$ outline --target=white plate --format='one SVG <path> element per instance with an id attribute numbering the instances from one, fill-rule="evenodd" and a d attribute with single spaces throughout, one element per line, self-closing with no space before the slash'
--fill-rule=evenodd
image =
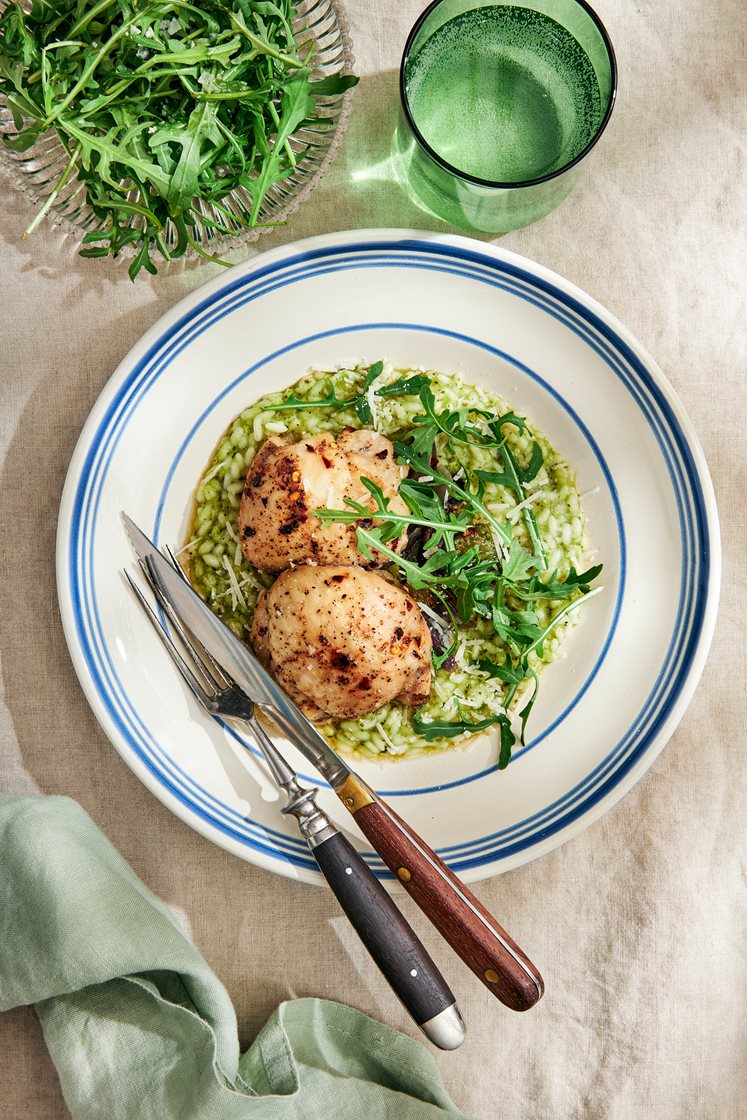
<path id="1" fill-rule="evenodd" d="M 183 540 L 196 481 L 229 420 L 260 395 L 293 382 L 311 366 L 389 359 L 395 364 L 459 372 L 494 389 L 542 429 L 577 471 L 593 544 L 603 565 L 604 594 L 590 601 L 561 661 L 547 669 L 530 723 L 531 740 L 500 773 L 492 737 L 431 757 L 360 765 L 360 771 L 466 880 L 477 880 L 519 865 L 562 843 L 607 811 L 649 767 L 682 716 L 705 662 L 716 615 L 720 570 L 717 512 L 707 468 L 687 416 L 661 372 L 626 330 L 599 305 L 561 278 L 528 260 L 469 239 L 380 230 L 328 235 L 265 253 L 194 292 L 151 329 L 116 371 L 92 411 L 72 460 L 62 501 L 57 550 L 58 588 L 64 626 L 74 665 L 96 716 L 124 760 L 165 805 L 209 839 L 252 862 L 293 878 L 317 882 L 319 874 L 293 823 L 280 816 L 278 798 L 248 742 L 198 713 L 119 574 L 133 560 L 118 517 L 123 508 L 160 543 Z M 329 789 L 321 801 L 343 827 L 356 831 Z M 378 872 L 383 863 L 366 851 Z"/>

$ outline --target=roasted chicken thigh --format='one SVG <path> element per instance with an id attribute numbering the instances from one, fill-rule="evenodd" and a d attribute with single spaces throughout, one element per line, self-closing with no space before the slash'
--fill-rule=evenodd
<path id="1" fill-rule="evenodd" d="M 373 508 L 373 500 L 361 481 L 361 477 L 369 478 L 381 488 L 394 512 L 407 513 L 397 489 L 407 471 L 395 462 L 392 443 L 385 437 L 369 430 L 350 430 L 335 436 L 326 431 L 293 444 L 278 437 L 269 437 L 259 450 L 248 471 L 239 511 L 239 535 L 244 555 L 255 567 L 275 573 L 295 564 L 357 564 L 371 568 L 386 563 L 386 556 L 374 553 L 375 562 L 366 559 L 357 548 L 356 524 L 322 523 L 311 510 L 324 508 L 344 509 L 346 496 Z M 406 537 L 405 532 L 388 546 L 399 551 L 405 546 Z"/>
<path id="2" fill-rule="evenodd" d="M 431 634 L 416 601 L 403 588 L 380 573 L 354 566 L 304 565 L 284 571 L 268 590 L 259 595 L 250 637 L 259 658 L 310 719 L 357 718 L 394 699 L 416 706 L 428 700 L 431 684 Z"/>

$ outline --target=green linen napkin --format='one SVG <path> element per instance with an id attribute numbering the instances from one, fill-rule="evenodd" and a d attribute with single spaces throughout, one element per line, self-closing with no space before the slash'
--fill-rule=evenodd
<path id="1" fill-rule="evenodd" d="M 169 910 L 140 881 L 80 807 L 68 798 L 0 796 L 0 1010 L 34 1003 L 68 1105 L 75 1120 L 355 1120 L 434 1120 L 445 1115 L 462 1117 L 443 1089 L 433 1057 L 418 1043 L 346 1006 L 314 998 L 282 1003 L 248 1051 L 240 1055 L 235 1014 L 226 990 L 179 928 Z"/>

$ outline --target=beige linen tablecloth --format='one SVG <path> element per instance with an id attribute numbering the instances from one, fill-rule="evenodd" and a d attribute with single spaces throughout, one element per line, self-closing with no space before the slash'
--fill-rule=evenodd
<path id="1" fill-rule="evenodd" d="M 659 361 L 694 421 L 712 471 L 721 512 L 725 565 L 720 618 L 710 660 L 693 703 L 668 746 L 644 779 L 602 821 L 540 861 L 478 886 L 477 893 L 527 947 L 548 978 L 547 996 L 523 1018 L 500 1007 L 426 927 L 423 940 L 447 969 L 469 1026 L 468 1042 L 455 1054 L 438 1056 L 445 1084 L 461 1109 L 484 1120 L 735 1118 L 740 1114 L 740 986 L 745 974 L 739 958 L 740 826 L 737 801 L 743 788 L 745 540 L 745 424 L 743 188 L 739 1 L 597 0 L 619 56 L 620 86 L 617 109 L 580 185 L 561 208 L 537 225 L 502 238 L 500 243 L 554 269 L 597 298 L 623 321 Z M 72 244 L 47 228 L 20 242 L 32 212 L 27 201 L 3 181 L 0 260 L 2 329 L 0 525 L 0 640 L 3 690 L 0 711 L 0 789 L 69 794 L 81 803 L 152 890 L 174 907 L 234 1000 L 245 1045 L 281 999 L 307 994 L 339 998 L 413 1033 L 327 892 L 285 882 L 222 852 L 170 815 L 127 769 L 96 724 L 74 676 L 59 622 L 53 585 L 56 513 L 67 465 L 84 419 L 112 370 L 145 330 L 185 293 L 217 272 L 205 264 L 131 284 L 121 266 L 77 259 Z M 322 231 L 367 226 L 439 227 L 388 178 L 387 163 L 396 104 L 398 55 L 421 0 L 347 0 L 360 80 L 345 142 L 322 185 L 284 228 L 261 240 L 266 248 Z M 28 1009 L 0 1017 L 0 1115 L 11 1120 L 57 1120 L 67 1113 L 34 1016 Z M 406 899 L 403 907 L 423 932 L 414 906 Z M 351 177 L 363 166 L 378 169 L 372 177 Z"/>

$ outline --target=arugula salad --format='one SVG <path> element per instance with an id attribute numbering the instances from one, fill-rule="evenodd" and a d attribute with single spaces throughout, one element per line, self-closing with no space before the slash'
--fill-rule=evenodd
<path id="1" fill-rule="evenodd" d="M 426 370 L 399 370 L 381 361 L 369 366 L 312 372 L 287 390 L 262 397 L 238 416 L 223 436 L 197 487 L 192 524 L 183 553 L 192 583 L 221 618 L 243 639 L 249 636 L 257 602 L 278 577 L 249 563 L 241 547 L 239 510 L 255 457 L 263 446 L 364 430 L 390 442 L 402 479 L 394 502 L 374 480 L 361 476 L 358 496 L 314 508 L 315 524 L 350 526 L 363 567 L 375 559 L 386 578 L 399 584 L 418 605 L 431 633 L 433 671 L 429 697 L 416 708 L 395 699 L 355 719 L 325 719 L 319 727 L 334 747 L 355 755 L 397 756 L 452 747 L 491 727 L 498 731 L 500 767 L 506 767 L 516 742 L 524 742 L 527 723 L 538 693 L 540 670 L 559 656 L 564 639 L 578 621 L 584 604 L 601 591 L 595 584 L 602 565 L 588 566 L 585 520 L 574 474 L 541 433 L 490 390 L 452 375 Z"/>
<path id="2" fill-rule="evenodd" d="M 338 95 L 358 80 L 347 74 L 313 78 L 315 38 L 297 39 L 295 6 L 290 0 L 33 0 L 27 5 L 13 0 L 0 15 L 0 92 L 13 116 L 17 135 L 4 137 L 4 143 L 16 151 L 28 152 L 40 137 L 54 130 L 68 157 L 64 170 L 26 234 L 32 233 L 73 175 L 84 185 L 87 201 L 98 223 L 83 237 L 83 257 L 116 255 L 129 246 L 134 252 L 129 274 L 134 279 L 141 269 L 156 273 L 154 255 L 166 260 L 182 256 L 188 247 L 211 259 L 197 240 L 201 227 L 227 234 L 262 224 L 262 206 L 269 189 L 292 174 L 306 147 L 293 137 L 305 124 L 317 129 L 328 124 L 317 99 Z M 225 201 L 231 192 L 239 201 L 229 207 Z"/>

